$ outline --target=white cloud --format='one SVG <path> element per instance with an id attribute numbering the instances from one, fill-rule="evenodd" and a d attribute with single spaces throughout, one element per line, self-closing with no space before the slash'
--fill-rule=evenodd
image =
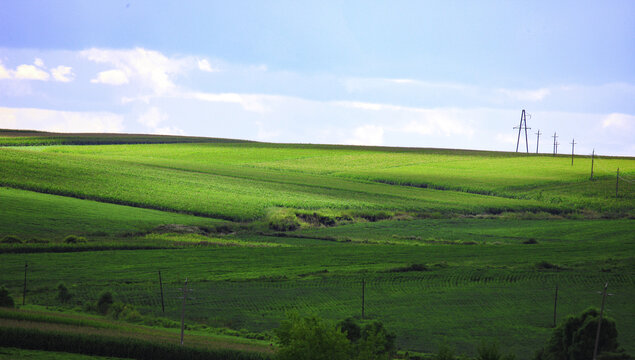
<path id="1" fill-rule="evenodd" d="M 218 71 L 217 69 L 213 68 L 212 67 L 210 63 L 207 59 L 201 59 L 197 60 L 197 63 L 199 70 L 207 72 L 213 72 Z"/>
<path id="2" fill-rule="evenodd" d="M 385 121 L 390 121 L 394 124 L 398 119 L 402 121 L 408 121 L 405 125 L 398 127 L 392 126 L 395 131 L 425 135 L 454 135 L 459 134 L 471 136 L 475 132 L 472 127 L 465 119 L 469 118 L 468 111 L 452 109 L 432 109 L 412 107 L 406 107 L 389 104 L 372 103 L 362 102 L 333 102 L 333 104 L 340 106 L 374 112 L 382 112 L 381 118 Z"/>
<path id="3" fill-rule="evenodd" d="M 8 108 L 0 107 L 0 128 L 23 129 L 35 129 L 56 132 L 95 132 L 99 133 L 108 132 L 119 132 L 123 131 L 123 116 L 105 112 L 76 112 L 29 108 Z"/>
<path id="4" fill-rule="evenodd" d="M 183 68 L 191 62 L 191 58 L 181 59 L 171 59 L 157 51 L 149 50 L 141 48 L 137 48 L 129 50 L 114 50 L 93 48 L 79 52 L 81 55 L 91 61 L 98 63 L 104 63 L 114 66 L 118 72 L 116 76 L 115 84 L 120 85 L 124 79 L 123 74 L 128 81 L 136 80 L 148 88 L 156 95 L 164 95 L 174 90 L 176 86 L 172 80 L 172 77 L 182 72 Z M 98 82 L 103 71 L 94 82 Z M 115 73 L 109 73 L 111 76 Z"/>
<path id="5" fill-rule="evenodd" d="M 47 81 L 50 79 L 50 75 L 45 69 L 43 60 L 37 57 L 34 61 L 34 65 L 21 64 L 14 70 L 9 70 L 5 68 L 0 61 L 0 79 L 34 80 Z M 54 80 L 62 82 L 71 82 L 74 76 L 71 67 L 61 65 L 51 69 L 51 72 Z"/>
<path id="6" fill-rule="evenodd" d="M 37 80 L 46 81 L 49 79 L 50 75 L 46 72 L 44 70 L 40 69 L 33 65 L 28 65 L 24 64 L 18 66 L 16 70 L 13 73 L 13 77 L 17 79 L 32 80 Z"/>
<path id="7" fill-rule="evenodd" d="M 380 126 L 370 124 L 357 127 L 353 131 L 353 137 L 345 141 L 350 144 L 357 145 L 383 145 L 384 128 Z"/>
<path id="8" fill-rule="evenodd" d="M 508 133 L 497 133 L 495 139 L 496 137 L 497 142 L 507 145 L 512 144 L 516 144 L 518 139 L 516 135 Z"/>
<path id="9" fill-rule="evenodd" d="M 188 99 L 194 99 L 202 101 L 210 102 L 233 103 L 241 105 L 246 110 L 251 112 L 264 113 L 270 110 L 266 105 L 266 103 L 287 98 L 288 97 L 275 96 L 271 95 L 251 94 L 223 93 L 212 93 L 194 92 L 192 93 L 187 93 L 181 94 L 181 97 Z"/>
<path id="10" fill-rule="evenodd" d="M 1 61 L 0 62 L 0 80 L 5 79 L 10 79 L 11 77 L 10 73 L 9 72 L 3 65 Z"/>
<path id="11" fill-rule="evenodd" d="M 150 128 L 154 129 L 158 127 L 160 123 L 168 119 L 168 115 L 164 113 L 161 113 L 159 109 L 155 107 L 152 107 L 138 118 L 138 122 Z"/>
<path id="12" fill-rule="evenodd" d="M 130 81 L 129 80 L 124 71 L 116 69 L 112 69 L 114 70 L 109 70 L 98 73 L 96 78 L 91 79 L 91 83 L 99 83 L 111 85 L 116 85 L 114 86 L 126 84 Z"/>
<path id="13" fill-rule="evenodd" d="M 72 81 L 75 75 L 75 74 L 72 73 L 72 68 L 68 66 L 66 66 L 60 65 L 55 68 L 51 69 L 51 72 L 55 80 L 61 82 L 68 82 Z"/>
<path id="14" fill-rule="evenodd" d="M 524 90 L 502 89 L 497 90 L 504 95 L 514 100 L 535 102 L 543 100 L 546 97 L 551 94 L 551 90 L 547 88 L 543 88 L 535 90 Z"/>
<path id="15" fill-rule="evenodd" d="M 275 130 L 267 129 L 263 123 L 262 121 L 256 121 L 255 124 L 258 129 L 257 136 L 256 134 L 257 140 L 264 141 L 272 141 L 276 138 L 282 134 L 279 130 Z"/>
<path id="16" fill-rule="evenodd" d="M 165 113 L 161 112 L 157 107 L 151 107 L 150 109 L 138 117 L 137 121 L 145 126 L 150 129 L 153 134 L 172 135 L 184 135 L 184 131 L 178 128 L 170 126 L 161 126 L 161 124 L 168 120 L 169 116 Z"/>
<path id="17" fill-rule="evenodd" d="M 603 118 L 602 123 L 603 128 L 615 128 L 623 130 L 629 129 L 635 125 L 635 116 L 630 115 L 626 114 L 616 113 L 612 113 Z"/>

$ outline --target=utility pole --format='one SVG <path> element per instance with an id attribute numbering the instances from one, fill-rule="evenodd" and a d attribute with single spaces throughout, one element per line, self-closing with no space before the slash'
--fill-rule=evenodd
<path id="1" fill-rule="evenodd" d="M 164 297 L 163 293 L 162 282 L 161 271 L 159 270 L 158 272 L 160 289 L 161 301 L 162 309 L 162 313 L 166 312 L 165 311 L 164 304 Z"/>
<path id="2" fill-rule="evenodd" d="M 617 168 L 616 183 L 616 199 L 618 196 L 619 180 L 619 168 Z"/>
<path id="3" fill-rule="evenodd" d="M 573 139 L 571 145 L 572 143 L 572 151 L 571 166 L 573 166 L 574 158 L 574 147 L 576 143 L 575 144 L 575 139 Z"/>
<path id="4" fill-rule="evenodd" d="M 361 316 L 362 320 L 364 319 L 365 315 L 365 280 L 363 277 L 362 282 L 362 309 Z"/>
<path id="5" fill-rule="evenodd" d="M 23 290 L 23 294 L 22 305 L 25 305 L 25 299 L 27 288 L 27 271 L 28 265 L 26 261 L 25 260 L 24 271 L 24 279 Z"/>
<path id="6" fill-rule="evenodd" d="M 520 122 L 518 127 L 514 127 L 514 129 L 519 129 L 517 143 L 516 152 L 518 152 L 519 145 L 521 133 L 523 128 L 524 128 L 525 132 L 526 144 L 526 151 L 528 154 L 528 139 L 527 130 L 532 128 L 528 128 L 526 122 L 526 113 L 524 109 L 523 109 L 521 113 L 521 115 Z"/>
<path id="7" fill-rule="evenodd" d="M 183 345 L 184 337 L 184 323 L 185 309 L 187 294 L 188 291 L 187 288 L 188 279 L 186 277 L 185 284 L 183 290 L 183 295 L 181 319 L 181 327 L 180 344 Z"/>
<path id="8" fill-rule="evenodd" d="M 553 156 L 556 156 L 557 152 L 557 141 L 558 135 L 557 137 L 556 132 L 554 132 L 554 135 L 552 137 L 554 138 L 553 147 Z"/>
<path id="9" fill-rule="evenodd" d="M 557 322 L 557 308 L 558 292 L 558 288 L 559 284 L 558 279 L 558 268 L 556 265 L 556 284 L 555 288 L 554 307 L 553 322 L 553 326 L 555 329 Z"/>
<path id="10" fill-rule="evenodd" d="M 592 157 L 591 171 L 591 175 L 590 180 L 593 180 L 593 175 L 594 159 L 594 150 L 593 148 Z"/>
<path id="11" fill-rule="evenodd" d="M 537 136 L 537 141 L 536 152 L 538 155 L 539 149 L 539 140 L 541 133 L 539 129 L 537 133 L 535 133 Z"/>
<path id="12" fill-rule="evenodd" d="M 600 333 L 601 325 L 603 317 L 603 314 L 607 292 L 608 282 L 604 285 L 603 295 L 601 309 L 598 325 L 596 335 L 594 350 L 593 356 L 593 360 L 597 360 L 597 354 L 598 350 Z"/>

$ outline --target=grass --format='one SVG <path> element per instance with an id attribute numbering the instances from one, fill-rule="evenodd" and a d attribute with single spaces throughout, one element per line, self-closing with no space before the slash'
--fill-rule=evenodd
<path id="1" fill-rule="evenodd" d="M 110 239 L 132 233 L 143 232 L 164 224 L 176 224 L 210 226 L 216 226 L 224 223 L 223 221 L 149 209 L 145 209 L 79 199 L 8 188 L 0 186 L 0 197 L 2 201 L 2 215 L 0 219 L 0 236 L 11 234 L 17 235 L 24 241 L 35 239 L 59 242 L 68 235 L 73 234 L 83 236 L 89 239 Z"/>
<path id="2" fill-rule="evenodd" d="M 18 150 L 2 150 L 0 154 L 0 170 L 3 174 L 1 185 L 43 192 L 133 206 L 173 211 L 237 221 L 251 220 L 263 217 L 268 209 L 279 207 L 316 210 L 325 208 L 341 210 L 356 209 L 411 211 L 422 212 L 434 210 L 438 211 L 466 213 L 499 212 L 507 210 L 564 211 L 564 206 L 543 205 L 535 200 L 521 200 L 465 193 L 403 187 L 303 174 L 296 176 L 288 174 L 275 174 L 270 171 L 246 169 L 220 169 L 214 173 L 168 168 L 111 159 L 88 158 L 76 155 L 56 154 Z"/>
<path id="3" fill-rule="evenodd" d="M 601 302 L 597 293 L 608 280 L 611 293 L 606 314 L 616 318 L 622 346 L 635 353 L 635 324 L 631 300 L 635 295 L 634 193 L 630 182 L 623 181 L 619 198 L 614 198 L 614 167 L 629 180 L 635 172 L 635 158 L 596 158 L 596 180 L 588 181 L 589 158 L 577 156 L 573 167 L 570 158 L 507 153 L 446 150 L 225 142 L 209 139 L 204 143 L 167 143 L 187 140 L 155 137 L 156 144 L 131 144 L 133 137 L 103 135 L 117 145 L 0 147 L 0 237 L 13 234 L 24 240 L 39 238 L 49 243 L 0 244 L 0 285 L 6 285 L 15 299 L 21 300 L 25 261 L 29 263 L 27 303 L 78 309 L 95 300 L 105 288 L 114 291 L 116 300 L 134 305 L 145 316 L 161 316 L 179 320 L 182 286 L 186 277 L 193 291 L 187 303 L 186 322 L 201 331 L 200 336 L 255 334 L 267 338 L 289 310 L 336 320 L 360 316 L 362 278 L 366 284 L 366 314 L 397 333 L 397 345 L 405 350 L 433 353 L 444 340 L 461 352 L 473 353 L 482 339 L 498 341 L 502 349 L 526 360 L 551 336 L 554 283 L 559 282 L 558 320 Z M 66 320 L 32 312 L 33 327 L 72 326 L 73 321 L 106 332 L 115 330 L 94 324 L 112 324 L 143 335 L 145 330 L 126 323 L 103 322 L 97 316 L 75 315 Z M 73 295 L 70 305 L 56 301 L 56 285 L 62 278 Z M 19 133 L 11 135 L 21 145 L 38 144 L 37 134 Z M 157 270 L 162 270 L 166 313 L 161 312 Z M 86 237 L 86 243 L 66 244 L 62 240 L 69 234 Z M 105 143 L 100 136 L 80 135 L 85 143 Z"/>
<path id="4" fill-rule="evenodd" d="M 0 359 L 3 360 L 28 359 L 39 360 L 115 360 L 115 359 L 119 360 L 123 358 L 102 357 L 91 355 L 74 354 L 65 352 L 59 352 L 35 350 L 29 350 L 17 348 L 12 348 L 0 347 Z"/>

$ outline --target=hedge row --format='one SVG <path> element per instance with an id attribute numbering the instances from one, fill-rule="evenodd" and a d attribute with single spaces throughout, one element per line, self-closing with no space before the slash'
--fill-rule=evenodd
<path id="1" fill-rule="evenodd" d="M 89 355 L 139 359 L 158 360 L 165 359 L 176 360 L 181 359 L 204 360 L 266 360 L 270 357 L 263 354 L 244 352 L 233 350 L 210 350 L 193 348 L 171 344 L 161 344 L 137 339 L 109 337 L 83 334 L 72 334 L 56 332 L 50 332 L 33 329 L 12 328 L 0 327 L 0 347 L 14 347 L 35 350 L 57 351 Z"/>

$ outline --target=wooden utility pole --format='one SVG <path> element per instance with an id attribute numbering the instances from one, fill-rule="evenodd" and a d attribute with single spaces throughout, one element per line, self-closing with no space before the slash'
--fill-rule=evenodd
<path id="1" fill-rule="evenodd" d="M 27 271 L 28 265 L 26 261 L 25 260 L 24 271 L 24 277 L 23 290 L 23 294 L 22 305 L 25 305 L 25 300 L 27 288 Z"/>
<path id="2" fill-rule="evenodd" d="M 521 115 L 520 122 L 518 127 L 514 127 L 514 129 L 519 129 L 518 135 L 516 152 L 518 152 L 519 145 L 521 133 L 523 129 L 525 130 L 526 146 L 526 151 L 528 154 L 528 139 L 527 130 L 532 128 L 528 128 L 526 122 L 526 112 L 523 108 Z"/>
<path id="3" fill-rule="evenodd" d="M 183 295 L 181 319 L 181 327 L 180 344 L 183 345 L 184 339 L 184 324 L 185 308 L 187 296 L 187 291 L 188 293 L 187 286 L 188 280 L 186 277 L 185 284 L 183 290 Z"/>
<path id="4" fill-rule="evenodd" d="M 592 156 L 591 171 L 591 175 L 590 180 L 593 180 L 593 175 L 594 159 L 594 150 L 593 148 Z"/>
<path id="5" fill-rule="evenodd" d="M 164 297 L 163 293 L 162 282 L 161 271 L 159 270 L 158 272 L 160 289 L 161 301 L 162 309 L 162 313 L 166 312 L 165 311 L 164 304 Z"/>
<path id="6" fill-rule="evenodd" d="M 553 155 L 554 157 L 557 153 L 557 136 L 555 131 L 554 134 L 552 137 L 554 138 L 553 147 Z"/>
<path id="7" fill-rule="evenodd" d="M 602 301 L 601 310 L 597 328 L 595 343 L 593 356 L 593 360 L 597 360 L 597 355 L 599 343 L 600 333 L 602 320 L 603 318 L 603 314 L 607 292 L 608 282 L 606 282 L 604 287 Z"/>
<path id="8" fill-rule="evenodd" d="M 365 280 L 363 277 L 362 282 L 362 302 L 361 315 L 362 321 L 365 317 Z"/>
<path id="9" fill-rule="evenodd" d="M 576 143 L 575 144 L 575 139 L 573 139 L 571 145 L 572 143 L 572 151 L 571 166 L 573 166 L 574 158 L 574 147 Z"/>
<path id="10" fill-rule="evenodd" d="M 616 199 L 618 196 L 619 180 L 619 168 L 617 168 L 616 183 Z"/>
<path id="11" fill-rule="evenodd" d="M 537 133 L 535 133 L 537 136 L 537 141 L 536 152 L 538 155 L 539 151 L 539 140 L 541 133 L 539 129 Z"/>

